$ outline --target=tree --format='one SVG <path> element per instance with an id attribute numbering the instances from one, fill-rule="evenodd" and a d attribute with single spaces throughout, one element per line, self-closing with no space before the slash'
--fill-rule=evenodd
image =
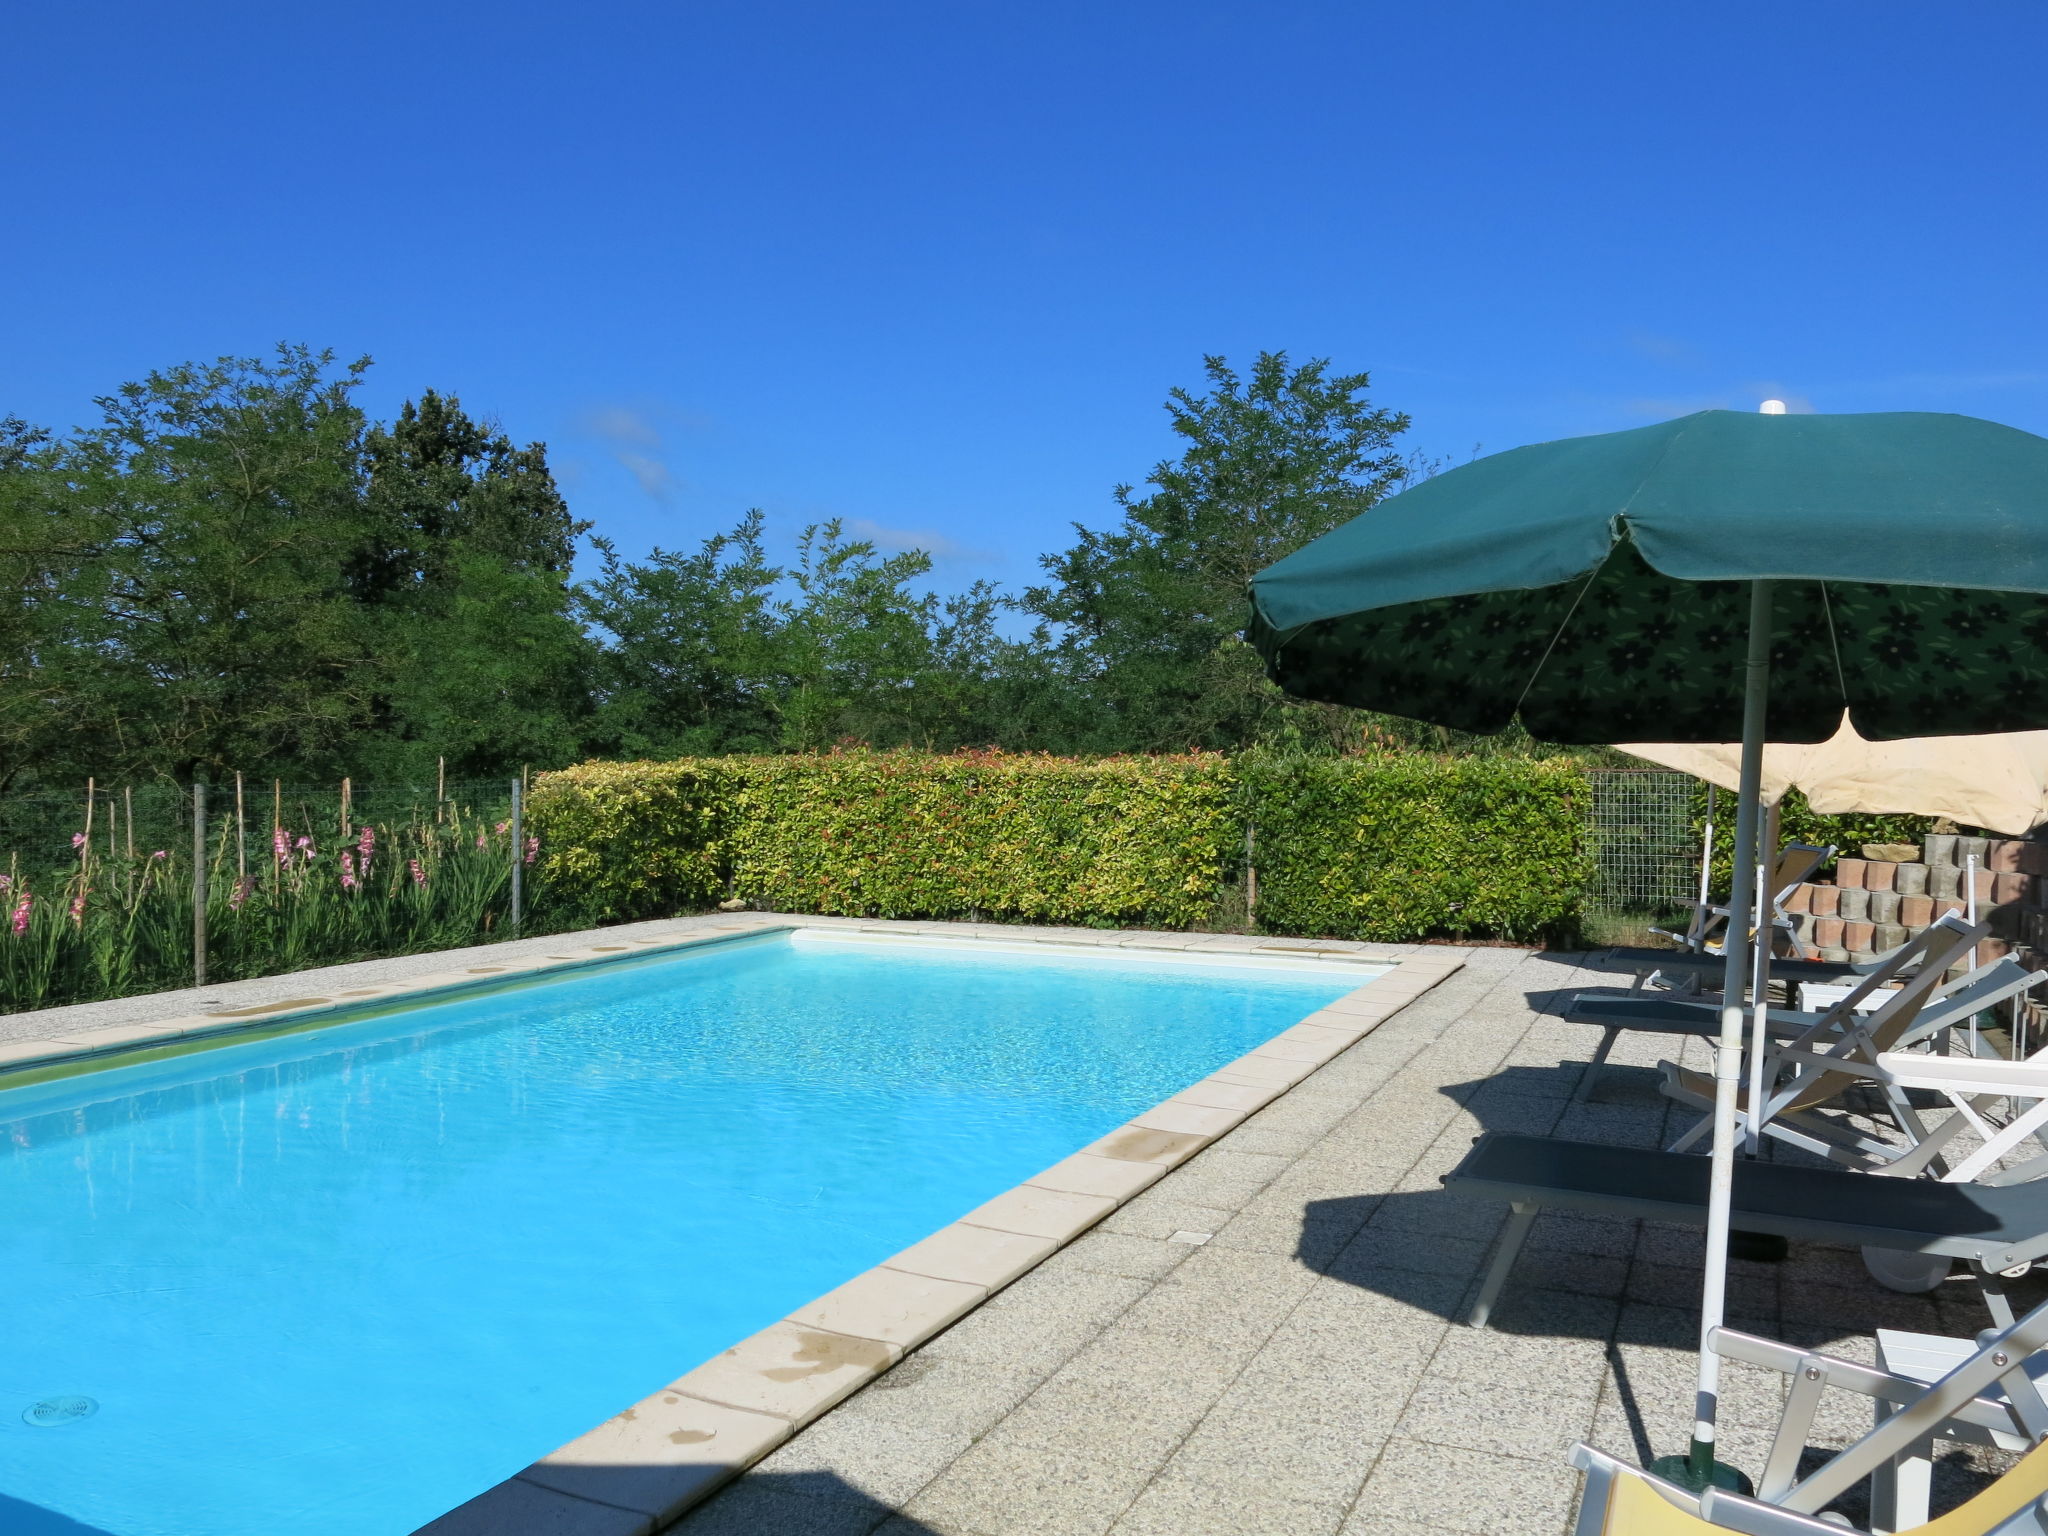
<path id="1" fill-rule="evenodd" d="M 517 447 L 501 430 L 468 417 L 457 398 L 429 390 L 403 406 L 393 424 L 370 426 L 363 438 L 363 532 L 359 551 L 346 572 L 349 588 L 376 613 L 387 678 L 371 706 L 369 772 L 423 774 L 439 756 L 458 774 L 481 774 L 528 762 L 554 766 L 573 760 L 582 748 L 596 651 L 577 621 L 569 575 L 577 541 L 592 525 L 573 517 L 548 468 L 544 443 Z"/>
<path id="2" fill-rule="evenodd" d="M 1053 581 L 1028 591 L 1025 604 L 1042 619 L 1041 639 L 1065 684 L 1087 707 L 1064 712 L 1071 746 L 1113 750 L 1235 746 L 1256 737 L 1283 703 L 1240 638 L 1249 614 L 1247 586 L 1255 571 L 1373 506 L 1401 482 L 1408 470 L 1392 445 L 1410 419 L 1370 404 L 1368 374 L 1330 375 L 1325 359 L 1292 368 L 1285 353 L 1261 353 L 1243 380 L 1218 356 L 1204 359 L 1210 392 L 1172 391 L 1167 406 L 1173 431 L 1186 443 L 1180 458 L 1156 465 L 1142 498 L 1127 484 L 1114 492 L 1123 522 L 1105 533 L 1076 524 L 1076 545 L 1042 561 Z"/>
<path id="3" fill-rule="evenodd" d="M 63 702 L 65 733 L 45 746 L 37 771 L 190 777 L 246 765 L 343 763 L 378 674 L 370 625 L 340 576 L 360 544 L 358 446 L 363 418 L 350 399 L 368 360 L 336 371 L 332 354 L 282 346 L 271 359 L 229 358 L 157 372 L 98 401 L 103 421 L 42 453 L 24 491 L 26 523 L 54 533 L 42 538 L 40 582 L 53 608 L 38 671 Z"/>
<path id="4" fill-rule="evenodd" d="M 599 576 L 579 589 L 580 612 L 605 640 L 598 671 L 600 700 L 591 735 L 598 750 L 626 757 L 771 750 L 779 745 L 780 620 L 771 594 L 784 573 L 768 561 L 762 547 L 763 514 L 751 509 L 732 532 L 710 537 L 694 555 L 655 549 L 643 563 L 625 562 L 608 540 L 594 539 L 602 564 Z"/>

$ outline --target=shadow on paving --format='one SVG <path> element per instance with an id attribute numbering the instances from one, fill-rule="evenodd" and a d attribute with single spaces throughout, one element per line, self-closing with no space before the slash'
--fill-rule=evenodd
<path id="1" fill-rule="evenodd" d="M 941 1536 L 933 1528 L 898 1512 L 896 1506 L 877 1500 L 831 1472 L 817 1471 L 782 1473 L 756 1470 L 744 1475 L 663 1530 L 667 1536 L 868 1536 L 886 1526 L 883 1536 Z"/>
<path id="2" fill-rule="evenodd" d="M 1667 1369 L 1653 1380 L 1636 1379 L 1660 1350 L 1683 1369 L 1697 1345 L 1704 1245 L 1701 1227 L 1552 1211 L 1540 1218 L 1512 1271 L 1488 1327 L 1509 1337 L 1588 1341 L 1602 1346 L 1613 1392 L 1634 1445 L 1604 1447 L 1642 1462 L 1676 1447 L 1655 1443 L 1649 1424 L 1669 1421 L 1674 1384 Z M 1296 1258 L 1323 1274 L 1464 1326 L 1508 1211 L 1505 1203 L 1430 1188 L 1306 1201 Z M 1867 1339 L 1879 1327 L 1968 1338 L 1992 1324 L 1975 1284 L 1960 1271 L 1932 1296 L 1887 1291 L 1869 1277 L 1856 1250 L 1796 1241 L 1778 1264 L 1732 1259 L 1729 1274 L 1729 1326 L 1806 1347 L 1853 1352 L 1843 1341 Z M 1609 1063 L 1594 1103 L 1571 1101 L 1585 1064 L 1566 1060 L 1554 1068 L 1518 1066 L 1439 1089 L 1487 1132 L 1516 1133 L 1611 1144 L 1617 1158 L 1660 1145 L 1665 1105 L 1655 1069 Z M 1979 1491 L 2010 1460 L 1996 1453 L 1955 1449 L 1936 1460 L 1934 1491 L 1937 1511 Z M 2048 1299 L 2048 1276 L 2038 1269 L 2008 1289 L 2021 1314 Z M 1867 1514 L 1867 1493 L 1861 1487 L 1833 1506 L 1857 1521 Z M 1809 1449 L 1801 1470 L 1816 1469 L 1833 1450 Z M 1818 1162 L 1770 1143 L 1772 1156 Z M 1563 993 L 1530 996 L 1538 1010 Z"/>

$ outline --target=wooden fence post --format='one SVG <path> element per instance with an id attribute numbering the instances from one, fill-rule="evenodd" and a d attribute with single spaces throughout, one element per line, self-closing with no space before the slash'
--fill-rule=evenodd
<path id="1" fill-rule="evenodd" d="M 206 785 L 196 781 L 193 787 L 193 893 L 194 987 L 206 986 L 207 960 L 207 900 L 208 878 L 206 847 Z"/>
<path id="2" fill-rule="evenodd" d="M 523 832 L 523 786 L 520 776 L 511 779 L 511 814 L 510 818 L 511 846 L 510 921 L 511 936 L 518 937 L 522 918 Z"/>
<path id="3" fill-rule="evenodd" d="M 1245 923 L 1248 930 L 1255 928 L 1255 916 L 1258 894 L 1257 876 L 1255 862 L 1255 825 L 1248 819 L 1246 824 L 1245 843 L 1246 876 L 1245 880 L 1246 900 L 1246 914 Z"/>

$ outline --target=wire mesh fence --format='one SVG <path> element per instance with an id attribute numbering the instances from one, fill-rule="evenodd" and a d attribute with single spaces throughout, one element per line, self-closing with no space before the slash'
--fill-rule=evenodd
<path id="1" fill-rule="evenodd" d="M 1612 911 L 1655 911 L 1686 905 L 1696 897 L 1698 846 L 1692 823 L 1693 799 L 1699 783 L 1691 775 L 1667 770 L 1598 770 L 1591 772 L 1590 832 L 1594 842 L 1596 874 L 1587 901 L 1593 908 Z"/>
<path id="2" fill-rule="evenodd" d="M 510 806 L 510 779 L 367 785 L 346 781 L 312 784 L 250 779 L 207 786 L 208 845 L 242 872 L 281 828 L 292 841 L 304 835 L 320 846 L 356 835 L 361 826 L 397 827 L 423 822 L 443 822 L 457 814 L 503 820 Z M 193 786 L 164 781 L 114 786 L 93 781 L 72 791 L 41 791 L 0 797 L 0 868 L 35 877 L 70 869 L 79 862 L 81 840 L 89 841 L 91 854 L 111 858 L 147 857 L 159 851 L 175 859 L 190 859 L 194 803 Z"/>
<path id="3" fill-rule="evenodd" d="M 566 917 L 537 910 L 520 890 L 539 847 L 512 816 L 513 782 L 508 779 L 417 785 L 229 783 L 207 786 L 202 810 L 194 788 L 165 782 L 0 797 L 0 1012 L 292 971 L 306 966 L 453 947 L 558 926 Z"/>

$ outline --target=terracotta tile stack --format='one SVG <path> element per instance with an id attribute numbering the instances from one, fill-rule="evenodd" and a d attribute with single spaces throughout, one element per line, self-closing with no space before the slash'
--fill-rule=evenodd
<path id="1" fill-rule="evenodd" d="M 1801 941 L 1825 960 L 1860 961 L 1900 945 L 1947 912 L 1964 912 L 1968 861 L 1974 856 L 1978 911 L 1994 931 L 1979 947 L 1979 964 L 2008 952 L 2018 952 L 2030 969 L 2048 968 L 2048 842 L 1929 834 L 1916 857 L 1840 857 L 1831 880 L 1799 886 L 1785 905 L 1795 917 Z M 1911 855 L 1911 845 L 1871 845 L 1863 854 Z"/>

